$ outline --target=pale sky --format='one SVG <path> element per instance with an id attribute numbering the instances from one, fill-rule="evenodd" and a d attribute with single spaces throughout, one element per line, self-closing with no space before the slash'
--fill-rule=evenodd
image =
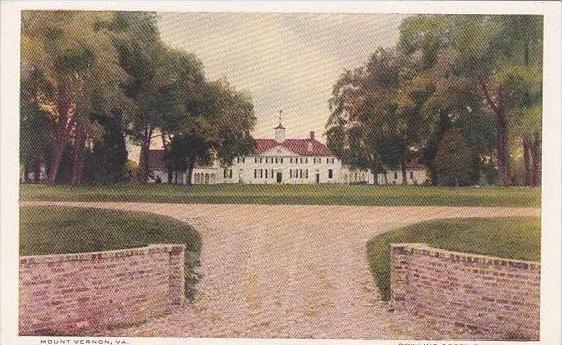
<path id="1" fill-rule="evenodd" d="M 324 130 L 329 114 L 328 103 L 333 85 L 344 69 L 351 69 L 365 64 L 372 53 L 380 46 L 388 47 L 398 42 L 399 26 L 405 15 L 387 14 L 302 14 L 280 13 L 159 13 L 159 26 L 163 40 L 171 46 L 194 54 L 202 61 L 207 79 L 225 78 L 238 89 L 248 90 L 252 96 L 257 120 L 253 136 L 257 138 L 273 138 L 273 127 L 277 126 L 279 109 L 283 109 L 283 124 L 287 129 L 286 138 L 306 138 L 310 131 L 315 131 L 318 139 L 325 143 Z"/>

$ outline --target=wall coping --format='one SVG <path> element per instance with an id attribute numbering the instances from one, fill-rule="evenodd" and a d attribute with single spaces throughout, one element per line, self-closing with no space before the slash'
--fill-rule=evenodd
<path id="1" fill-rule="evenodd" d="M 80 261 L 85 261 L 100 260 L 139 255 L 144 255 L 156 253 L 179 253 L 185 251 L 186 245 L 182 244 L 149 244 L 148 246 L 115 250 L 92 252 L 69 253 L 65 254 L 49 254 L 45 255 L 23 256 L 20 257 L 20 264 L 41 263 Z"/>
<path id="2" fill-rule="evenodd" d="M 540 271 L 541 263 L 536 261 L 529 261 L 503 258 L 494 256 L 484 255 L 471 253 L 452 251 L 442 249 L 429 246 L 425 243 L 391 243 L 391 252 L 401 251 L 419 255 L 448 259 L 452 261 L 463 261 L 478 264 L 497 266 L 509 266 L 524 269 Z"/>

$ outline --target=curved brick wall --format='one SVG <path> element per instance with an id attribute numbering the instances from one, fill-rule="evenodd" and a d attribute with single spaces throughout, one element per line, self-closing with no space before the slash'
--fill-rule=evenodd
<path id="1" fill-rule="evenodd" d="M 434 323 L 453 324 L 482 334 L 486 339 L 516 339 L 539 340 L 540 312 L 540 263 L 502 259 L 496 257 L 475 255 L 432 248 L 424 244 L 403 244 L 391 245 L 391 298 L 396 307 L 420 314 Z"/>
<path id="2" fill-rule="evenodd" d="M 159 244 L 141 248 L 100 252 L 56 255 L 28 256 L 20 258 L 19 277 L 19 335 L 66 335 L 89 334 L 108 328 L 133 324 L 167 312 L 173 304 L 181 304 L 184 299 L 184 245 L 169 245 Z"/>

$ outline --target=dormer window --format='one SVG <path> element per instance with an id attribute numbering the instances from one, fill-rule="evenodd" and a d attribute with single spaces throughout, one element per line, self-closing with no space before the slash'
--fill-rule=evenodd
<path id="1" fill-rule="evenodd" d="M 307 150 L 308 152 L 312 152 L 313 146 L 312 142 L 308 142 L 307 146 Z"/>

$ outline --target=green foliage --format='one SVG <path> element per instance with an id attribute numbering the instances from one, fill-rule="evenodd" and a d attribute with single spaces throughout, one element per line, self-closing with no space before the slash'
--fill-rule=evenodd
<path id="1" fill-rule="evenodd" d="M 374 238 L 367 245 L 367 256 L 373 276 L 384 300 L 388 300 L 390 296 L 390 243 L 425 243 L 433 247 L 448 250 L 495 256 L 512 259 L 540 261 L 540 230 L 540 219 L 530 218 L 489 219 L 476 218 L 478 219 L 459 219 L 428 221 L 389 231 Z"/>
<path id="2" fill-rule="evenodd" d="M 408 78 L 408 63 L 397 50 L 379 48 L 371 57 L 365 67 L 354 71 L 346 71 L 335 84 L 330 101 L 331 114 L 327 124 L 327 143 L 337 157 L 353 168 L 369 169 L 374 172 L 381 171 L 385 168 L 398 168 L 408 159 L 409 147 L 417 144 L 422 126 L 417 125 L 419 113 L 414 111 L 415 103 L 405 93 L 403 86 Z M 416 90 L 410 92 L 417 95 Z"/>
<path id="3" fill-rule="evenodd" d="M 85 182 L 92 184 L 108 184 L 125 182 L 129 180 L 126 169 L 128 153 L 126 149 L 125 140 L 122 127 L 122 122 L 120 118 L 117 114 L 113 116 L 104 116 L 97 113 L 94 121 L 100 125 L 103 129 L 103 135 L 95 141 L 92 151 L 87 153 L 85 169 Z"/>
<path id="4" fill-rule="evenodd" d="M 483 177 L 489 181 L 497 175 L 494 165 L 501 166 L 500 182 L 505 183 L 505 174 L 509 172 L 508 158 L 513 152 L 502 153 L 514 149 L 510 142 L 525 137 L 531 142 L 540 144 L 540 131 L 542 112 L 542 16 L 430 15 L 418 15 L 404 19 L 400 28 L 400 41 L 394 49 L 377 49 L 365 67 L 345 72 L 335 83 L 330 101 L 331 116 L 327 124 L 328 145 L 343 162 L 359 168 L 393 167 L 409 154 L 395 144 L 401 142 L 407 147 L 421 150 L 433 183 L 437 183 L 436 169 L 433 164 L 442 135 L 453 128 L 460 129 L 470 152 L 469 177 L 470 183 L 479 183 Z M 502 140 L 496 140 L 499 132 Z"/>
<path id="5" fill-rule="evenodd" d="M 63 144 L 58 152 L 65 151 L 59 181 L 67 181 L 67 169 L 75 168 L 81 173 L 81 157 L 85 156 L 85 181 L 92 183 L 114 183 L 126 180 L 124 168 L 127 158 L 124 149 L 124 134 L 145 149 L 140 152 L 145 155 L 154 133 L 161 133 L 164 141 L 174 137 L 190 145 L 173 145 L 175 152 L 170 154 L 175 167 L 179 169 L 181 161 L 202 162 L 215 158 L 225 165 L 229 165 L 234 157 L 252 152 L 255 144 L 249 133 L 255 123 L 252 99 L 248 94 L 236 90 L 224 81 L 211 82 L 205 79 L 202 64 L 194 55 L 168 47 L 160 39 L 155 12 L 25 11 L 22 22 L 22 164 L 33 168 L 39 158 L 50 159 L 45 145 L 39 147 L 38 142 L 49 144 L 55 135 Z M 70 122 L 63 118 L 60 93 L 69 91 Z M 84 148 L 80 147 L 87 138 L 95 141 L 93 152 L 77 155 Z M 69 149 L 67 142 L 71 131 L 77 138 Z M 70 128 L 65 131 L 53 130 L 66 122 Z M 144 159 L 142 167 L 136 171 L 145 171 Z"/>
<path id="6" fill-rule="evenodd" d="M 460 130 L 456 129 L 451 129 L 443 135 L 438 145 L 436 155 L 433 162 L 436 172 L 436 178 L 439 185 L 452 186 L 456 186 L 467 185 L 470 181 L 469 173 L 471 156 L 469 148 Z"/>

